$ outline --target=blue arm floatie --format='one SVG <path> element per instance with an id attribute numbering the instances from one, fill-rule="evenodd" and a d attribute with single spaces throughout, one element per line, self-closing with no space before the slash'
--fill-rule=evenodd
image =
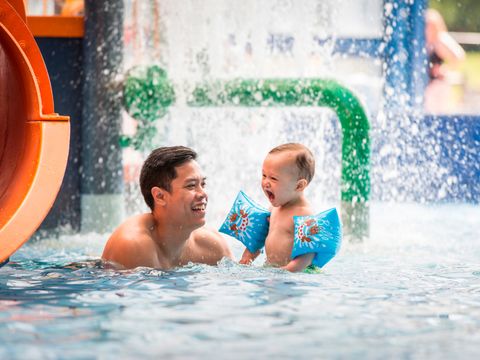
<path id="1" fill-rule="evenodd" d="M 302 216 L 294 216 L 294 242 L 292 252 L 292 259 L 301 255 L 314 252 L 316 253 L 312 263 L 314 266 L 322 267 L 336 255 L 339 250 L 341 245 L 342 235 L 341 224 L 336 209 L 332 208 L 316 215 Z"/>
<path id="2" fill-rule="evenodd" d="M 227 217 L 220 228 L 219 231 L 234 237 L 243 243 L 252 254 L 264 246 L 269 227 L 268 217 L 270 216 L 270 212 L 255 203 L 242 191 L 240 191 L 236 198 L 232 207 Z"/>

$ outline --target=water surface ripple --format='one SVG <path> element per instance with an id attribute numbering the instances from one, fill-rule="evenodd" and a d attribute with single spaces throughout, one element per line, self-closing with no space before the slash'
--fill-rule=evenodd
<path id="1" fill-rule="evenodd" d="M 0 357 L 6 359 L 81 359 L 158 358 L 162 357 L 186 359 L 216 357 L 234 359 L 257 358 L 334 358 L 477 359 L 480 353 L 480 250 L 479 207 L 463 205 L 430 207 L 417 205 L 389 207 L 380 205 L 372 210 L 372 238 L 363 244 L 344 244 L 341 253 L 319 274 L 291 274 L 278 269 L 261 267 L 261 263 L 246 268 L 226 259 L 215 267 L 194 264 L 170 271 L 141 268 L 129 271 L 116 271 L 104 269 L 99 259 L 106 237 L 96 234 L 71 236 L 31 242 L 22 248 L 0 272 Z M 236 256 L 243 250 L 232 242 Z M 452 211 L 455 215 L 454 223 L 450 223 Z"/>

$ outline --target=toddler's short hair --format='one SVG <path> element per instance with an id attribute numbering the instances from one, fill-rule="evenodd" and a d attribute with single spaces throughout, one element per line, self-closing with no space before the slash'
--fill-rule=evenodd
<path id="1" fill-rule="evenodd" d="M 278 146 L 270 150 L 269 154 L 278 153 L 288 151 L 298 152 L 295 160 L 298 171 L 299 179 L 306 179 L 308 184 L 313 178 L 315 171 L 315 160 L 313 154 L 307 147 L 302 144 L 298 143 L 287 143 Z"/>

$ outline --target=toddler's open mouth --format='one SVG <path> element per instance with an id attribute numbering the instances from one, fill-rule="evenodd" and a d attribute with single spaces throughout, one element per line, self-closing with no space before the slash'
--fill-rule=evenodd
<path id="1" fill-rule="evenodd" d="M 275 198 L 275 197 L 274 193 L 268 190 L 265 190 L 265 192 L 270 202 L 273 202 Z"/>

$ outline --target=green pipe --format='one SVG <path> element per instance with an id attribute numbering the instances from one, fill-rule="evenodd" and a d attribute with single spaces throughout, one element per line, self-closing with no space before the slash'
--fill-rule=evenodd
<path id="1" fill-rule="evenodd" d="M 342 176 L 341 197 L 343 201 L 352 202 L 365 202 L 369 199 L 370 187 L 370 179 L 369 175 L 370 157 L 369 121 L 360 103 L 351 91 L 331 80 L 307 79 L 303 80 L 291 79 L 268 79 L 266 80 L 237 80 L 203 84 L 196 87 L 192 94 L 192 98 L 188 100 L 188 105 L 197 107 L 226 105 L 243 107 L 290 106 L 312 106 L 327 107 L 335 111 L 341 123 L 343 136 L 342 147 Z"/>
<path id="2" fill-rule="evenodd" d="M 370 152 L 369 121 L 359 101 L 352 92 L 333 80 L 307 79 L 271 79 L 259 80 L 245 79 L 239 80 L 210 82 L 198 85 L 194 90 L 188 102 L 190 106 L 204 107 L 209 106 L 238 106 L 242 107 L 311 106 L 327 107 L 335 111 L 340 121 L 342 129 L 342 166 L 341 183 L 342 221 L 344 225 L 345 234 L 353 240 L 361 240 L 369 234 L 369 215 L 368 202 L 370 191 Z"/>
<path id="3" fill-rule="evenodd" d="M 317 106 L 331 108 L 338 116 L 342 129 L 342 166 L 341 183 L 342 219 L 345 234 L 353 240 L 361 240 L 369 234 L 369 214 L 368 203 L 370 191 L 370 152 L 369 121 L 359 101 L 351 91 L 333 80 L 309 79 L 273 79 L 257 80 L 245 79 L 239 80 L 209 82 L 197 85 L 187 101 L 188 105 L 196 107 L 211 107 L 228 106 L 251 107 Z M 124 103 L 127 111 L 140 121 L 137 136 L 124 140 L 124 146 L 135 146 L 139 148 L 146 146 L 154 135 L 153 121 L 166 114 L 166 110 L 175 100 L 175 95 L 164 71 L 154 66 L 148 71 L 137 71 L 136 75 L 130 74 L 124 90 Z"/>

